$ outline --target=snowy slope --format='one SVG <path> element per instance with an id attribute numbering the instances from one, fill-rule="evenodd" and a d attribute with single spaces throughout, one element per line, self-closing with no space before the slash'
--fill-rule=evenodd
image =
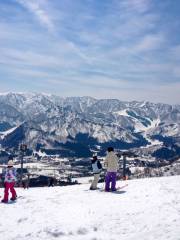
<path id="1" fill-rule="evenodd" d="M 87 184 L 75 186 L 47 188 L 32 188 L 28 190 L 16 189 L 20 197 L 16 203 L 0 205 L 0 239 L 7 240 L 37 240 L 41 239 L 46 240 L 59 239 L 102 240 L 112 240 L 116 239 L 127 240 L 152 240 L 156 239 L 161 240 L 180 240 L 180 190 L 179 185 L 180 181 L 180 176 L 173 177 L 134 180 L 129 181 L 128 186 L 117 193 L 107 193 L 99 190 L 95 191 L 88 191 L 89 185 Z M 124 185 L 124 182 L 119 182 L 118 185 Z M 2 195 L 2 188 L 0 190 Z"/>
<path id="2" fill-rule="evenodd" d="M 126 109 L 122 110 L 114 113 L 120 116 L 124 116 L 132 120 L 133 122 L 134 128 L 134 132 L 139 133 L 141 133 L 144 138 L 151 144 L 146 146 L 148 147 L 151 145 L 159 145 L 163 143 L 158 140 L 153 140 L 148 136 L 152 135 L 150 134 L 161 122 L 159 118 L 151 120 L 150 118 L 143 118 L 137 114 L 131 115 L 133 113 Z M 147 124 L 143 124 L 145 123 L 141 120 L 143 119 L 145 122 L 145 120 L 149 123 Z M 177 127 L 174 131 L 174 134 L 176 134 Z M 139 107 L 143 107 L 144 106 L 144 102 L 143 104 Z M 130 112 L 131 114 L 128 113 Z M 172 133 L 171 135 L 173 135 Z"/>
<path id="3" fill-rule="evenodd" d="M 6 131 L 0 132 L 0 138 L 3 139 L 9 134 L 15 131 L 19 126 L 15 126 L 17 127 L 10 128 L 10 129 Z"/>

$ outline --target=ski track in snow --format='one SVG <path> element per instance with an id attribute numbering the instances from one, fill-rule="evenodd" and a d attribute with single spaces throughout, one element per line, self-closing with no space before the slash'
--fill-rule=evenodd
<path id="1" fill-rule="evenodd" d="M 49 240 L 58 239 L 67 240 L 72 239 L 77 240 L 112 240 L 116 239 L 127 240 L 152 240 L 156 239 L 161 240 L 180 240 L 180 176 L 145 179 L 134 180 L 128 181 L 128 186 L 115 193 L 98 191 L 88 191 L 89 184 L 85 184 L 65 187 L 43 188 L 17 189 L 18 199 L 15 203 L 9 204 L 0 204 L 0 239 L 5 240 L 40 240 L 38 239 Z M 127 182 L 118 182 L 117 186 L 123 186 Z M 0 188 L 0 195 L 2 196 L 4 190 Z M 103 188 L 103 183 L 98 185 Z"/>

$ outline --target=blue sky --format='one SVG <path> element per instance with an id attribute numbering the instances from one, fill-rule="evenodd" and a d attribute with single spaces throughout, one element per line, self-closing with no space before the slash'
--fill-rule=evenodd
<path id="1" fill-rule="evenodd" d="M 64 97 L 69 96 L 90 96 L 98 98 L 116 98 L 129 101 L 133 100 L 171 103 L 175 104 L 180 103 L 180 13 L 180 0 L 76 0 L 0 0 L 0 92 L 42 92 L 56 94 Z"/>

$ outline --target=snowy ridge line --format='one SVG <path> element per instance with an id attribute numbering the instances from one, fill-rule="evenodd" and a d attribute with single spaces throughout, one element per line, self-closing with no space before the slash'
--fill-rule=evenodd
<path id="1" fill-rule="evenodd" d="M 8 148 L 12 144 L 19 145 L 21 140 L 27 143 L 30 150 L 35 151 L 36 146 L 43 146 L 42 148 L 49 150 L 55 154 L 57 151 L 62 149 L 64 156 L 84 157 L 82 153 L 79 149 L 84 139 L 90 143 L 86 145 L 86 152 L 90 155 L 91 150 L 99 152 L 104 152 L 103 147 L 104 143 L 108 143 L 116 145 L 121 143 L 123 149 L 131 148 L 142 147 L 143 155 L 147 153 L 152 156 L 154 152 L 161 148 L 161 141 L 165 142 L 167 135 L 177 144 L 180 129 L 179 126 L 179 119 L 180 107 L 164 104 L 157 104 L 146 102 L 125 102 L 115 99 L 96 99 L 89 97 L 75 97 L 63 98 L 53 95 L 49 96 L 41 94 L 17 94 L 14 93 L 0 96 L 0 101 L 2 109 L 1 114 L 1 129 L 10 129 L 1 133 L 0 143 L 3 148 Z M 19 122 L 25 123 L 18 127 Z M 72 150 L 72 141 L 74 141 L 74 147 Z M 17 130 L 12 128 L 16 124 Z M 7 115 L 10 111 L 12 116 Z"/>
<path id="2" fill-rule="evenodd" d="M 41 96 L 54 97 L 65 100 L 82 99 L 91 99 L 99 101 L 105 101 L 103 100 L 112 101 L 117 101 L 121 102 L 128 105 L 126 106 L 131 108 L 132 104 L 136 107 L 140 107 L 142 108 L 147 106 L 148 105 L 153 105 L 151 106 L 158 105 L 164 106 L 162 105 L 169 106 L 174 106 L 172 107 L 180 106 L 180 104 L 171 104 L 159 102 L 141 101 L 136 100 L 130 101 L 124 101 L 120 99 L 106 98 L 107 99 L 101 98 L 101 99 L 89 96 L 81 96 L 63 97 L 59 95 L 54 94 L 45 92 L 34 92 L 18 92 L 9 91 L 5 92 L 0 92 L 0 96 L 17 96 L 15 97 L 21 96 L 26 97 L 24 98 L 31 96 Z"/>

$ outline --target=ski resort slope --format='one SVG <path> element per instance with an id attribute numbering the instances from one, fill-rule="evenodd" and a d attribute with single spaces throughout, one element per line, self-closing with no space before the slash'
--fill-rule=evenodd
<path id="1" fill-rule="evenodd" d="M 88 190 L 90 184 L 85 184 L 65 187 L 43 188 L 32 188 L 28 190 L 21 189 L 17 189 L 18 197 L 16 203 L 0 204 L 0 239 L 5 240 L 37 240 L 41 239 L 46 240 L 60 239 L 65 240 L 112 240 L 116 239 L 125 240 L 152 240 L 156 239 L 161 240 L 180 240 L 180 176 L 172 176 L 174 177 L 152 178 L 127 181 L 128 185 L 115 193 L 100 191 L 101 190 L 91 191 Z M 123 186 L 126 182 L 118 182 L 118 186 Z M 3 189 L 0 189 L 0 194 L 2 197 Z M 104 187 L 100 183 L 99 187 Z"/>

